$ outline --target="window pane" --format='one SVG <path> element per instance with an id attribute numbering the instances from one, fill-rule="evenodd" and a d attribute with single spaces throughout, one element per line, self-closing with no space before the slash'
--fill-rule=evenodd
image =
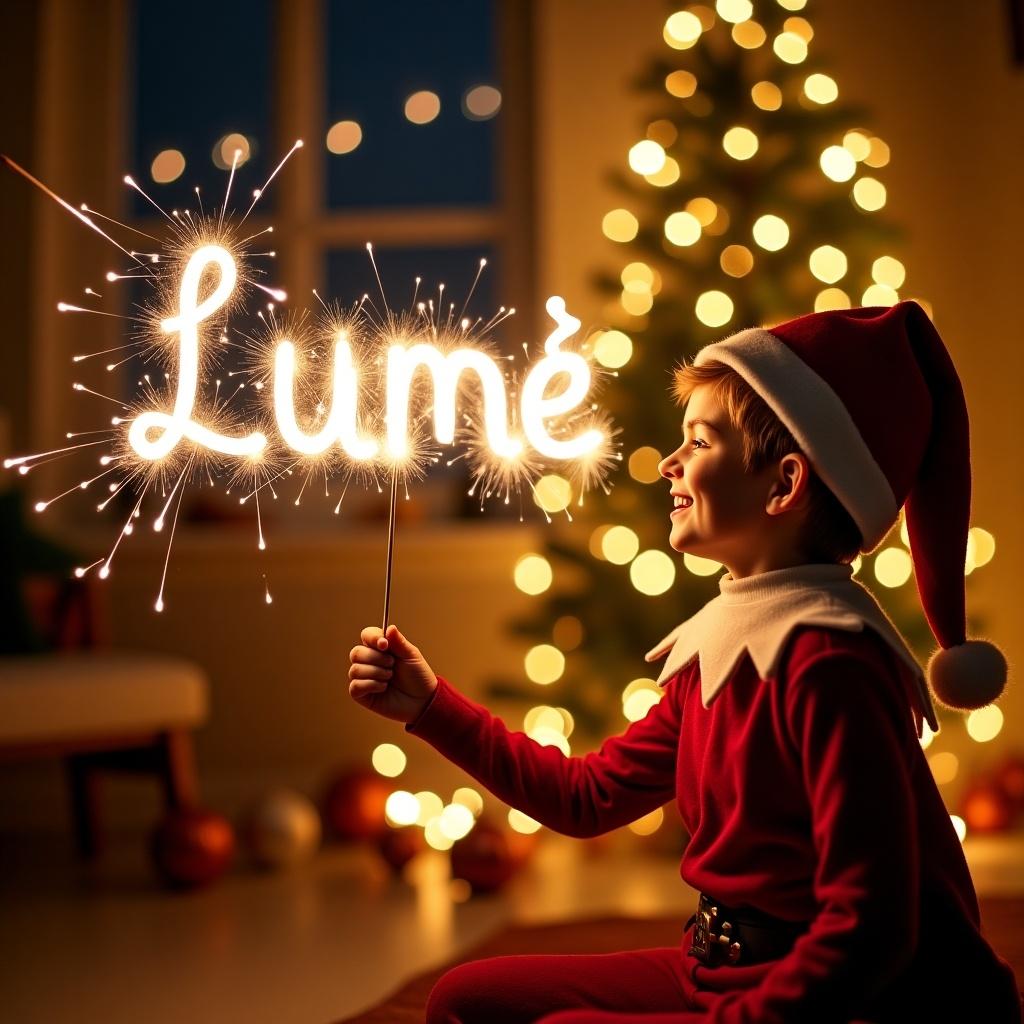
<path id="1" fill-rule="evenodd" d="M 160 205 L 194 204 L 194 186 L 199 186 L 206 206 L 221 205 L 229 174 L 214 164 L 214 149 L 228 134 L 243 134 L 252 152 L 249 161 L 238 171 L 231 206 L 245 210 L 255 188 L 260 187 L 275 164 L 271 128 L 271 0 L 176 0 L 169 2 L 138 0 L 132 6 L 133 21 L 132 52 L 135 80 L 134 130 L 130 148 L 133 161 L 131 172 Z M 152 208 L 138 195 L 132 208 L 137 215 L 152 215 Z M 227 167 L 236 142 L 226 144 Z M 260 206 L 274 202 L 272 188 Z"/>
<path id="2" fill-rule="evenodd" d="M 341 122 L 355 122 L 359 129 L 344 124 L 327 142 L 336 152 L 326 150 L 328 203 L 336 208 L 428 204 L 485 204 L 495 201 L 494 168 L 495 116 L 500 99 L 495 56 L 493 0 L 447 0 L 442 4 L 423 3 L 419 0 L 376 0 L 364 3 L 330 0 L 327 15 L 327 129 Z"/>

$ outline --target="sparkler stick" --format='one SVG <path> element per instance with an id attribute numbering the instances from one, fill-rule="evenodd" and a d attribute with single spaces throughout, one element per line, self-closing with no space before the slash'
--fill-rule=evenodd
<path id="1" fill-rule="evenodd" d="M 398 467 L 397 462 L 392 469 L 387 554 L 382 632 L 386 632 L 388 622 L 390 599 L 394 544 L 398 477 Z"/>

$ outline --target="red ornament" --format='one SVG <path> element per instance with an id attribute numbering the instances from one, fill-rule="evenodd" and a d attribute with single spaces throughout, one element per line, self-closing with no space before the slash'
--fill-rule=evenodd
<path id="1" fill-rule="evenodd" d="M 326 825 L 335 836 L 343 840 L 368 841 L 376 840 L 390 827 L 385 818 L 385 805 L 392 788 L 392 782 L 371 770 L 360 768 L 342 769 L 327 786 L 323 802 L 323 817 Z"/>
<path id="2" fill-rule="evenodd" d="M 968 788 L 962 799 L 962 816 L 970 831 L 982 833 L 1006 831 L 1010 826 L 1013 816 L 1010 803 L 1001 788 L 989 779 L 983 779 Z"/>
<path id="3" fill-rule="evenodd" d="M 400 873 L 405 864 L 426 847 L 422 829 L 414 825 L 395 828 L 388 827 L 378 838 L 376 844 L 378 851 L 396 874 Z"/>
<path id="4" fill-rule="evenodd" d="M 150 844 L 151 856 L 158 872 L 168 885 L 181 888 L 196 887 L 210 883 L 224 872 L 232 861 L 235 849 L 235 839 L 231 824 L 225 817 L 212 811 L 199 809 L 179 809 L 168 812 L 152 834 Z"/>
<path id="5" fill-rule="evenodd" d="M 452 876 L 467 881 L 475 893 L 491 892 L 501 888 L 514 873 L 516 865 L 511 853 L 506 832 L 482 815 L 472 829 L 465 837 L 455 842 L 450 852 Z"/>

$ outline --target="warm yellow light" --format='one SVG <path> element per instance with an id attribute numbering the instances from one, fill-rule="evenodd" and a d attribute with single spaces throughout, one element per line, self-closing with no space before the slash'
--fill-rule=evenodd
<path id="1" fill-rule="evenodd" d="M 602 221 L 602 230 L 604 235 L 612 241 L 623 243 L 631 241 L 636 237 L 639 227 L 639 223 L 636 217 L 627 210 L 620 208 L 611 211 L 605 215 Z"/>
<path id="2" fill-rule="evenodd" d="M 899 300 L 898 292 L 886 285 L 874 284 L 866 289 L 863 294 L 861 304 L 867 306 L 891 306 L 896 304 Z"/>
<path id="3" fill-rule="evenodd" d="M 680 167 L 677 161 L 670 156 L 666 156 L 665 162 L 660 170 L 652 174 L 645 175 L 645 179 L 648 183 L 658 187 L 666 187 L 671 185 L 680 179 Z"/>
<path id="4" fill-rule="evenodd" d="M 808 50 L 806 41 L 795 33 L 783 31 L 773 41 L 773 50 L 780 59 L 789 64 L 798 64 L 806 59 Z"/>
<path id="5" fill-rule="evenodd" d="M 822 73 L 813 73 L 806 78 L 803 87 L 805 95 L 814 102 L 822 105 L 830 103 L 836 100 L 838 96 L 838 88 L 836 82 L 829 76 Z"/>
<path id="6" fill-rule="evenodd" d="M 439 817 L 438 827 L 443 834 L 454 841 L 462 838 L 471 831 L 475 823 L 474 817 L 470 809 L 459 803 L 450 803 L 444 807 Z"/>
<path id="7" fill-rule="evenodd" d="M 658 831 L 664 821 L 664 809 L 659 807 L 638 819 L 628 824 L 627 828 L 634 833 L 641 836 L 651 835 Z"/>
<path id="8" fill-rule="evenodd" d="M 630 456 L 628 462 L 628 470 L 632 478 L 642 483 L 653 483 L 661 479 L 658 466 L 663 457 L 656 448 L 645 446 L 634 451 Z"/>
<path id="9" fill-rule="evenodd" d="M 962 817 L 954 814 L 950 814 L 950 819 L 959 840 L 962 844 L 967 834 L 967 828 L 966 823 Z"/>
<path id="10" fill-rule="evenodd" d="M 463 112 L 468 119 L 478 121 L 488 120 L 494 117 L 500 109 L 502 100 L 502 95 L 499 89 L 489 85 L 479 85 L 470 89 L 464 94 L 462 102 Z"/>
<path id="11" fill-rule="evenodd" d="M 937 733 L 932 730 L 926 721 L 922 721 L 922 734 L 918 741 L 923 750 L 929 747 Z"/>
<path id="12" fill-rule="evenodd" d="M 734 42 L 742 48 L 750 50 L 755 49 L 763 45 L 768 37 L 764 27 L 752 20 L 747 20 L 733 26 L 731 33 Z"/>
<path id="13" fill-rule="evenodd" d="M 790 233 L 788 225 L 782 218 L 772 214 L 766 214 L 758 218 L 753 225 L 752 232 L 754 239 L 758 245 L 769 251 L 778 251 L 788 243 Z"/>
<path id="14" fill-rule="evenodd" d="M 663 692 L 655 692 L 648 689 L 636 690 L 623 700 L 623 714 L 626 719 L 632 722 L 644 718 L 653 706 L 660 702 Z"/>
<path id="15" fill-rule="evenodd" d="M 648 292 L 640 293 L 628 290 L 624 290 L 620 298 L 620 302 L 624 310 L 632 316 L 644 316 L 649 312 L 653 305 L 653 296 Z"/>
<path id="16" fill-rule="evenodd" d="M 890 148 L 880 137 L 871 137 L 869 141 L 870 145 L 870 151 L 868 156 L 864 158 L 864 163 L 869 166 L 875 168 L 880 168 L 887 165 L 890 159 Z"/>
<path id="17" fill-rule="evenodd" d="M 661 170 L 664 165 L 666 157 L 664 148 L 657 142 L 651 139 L 644 139 L 632 146 L 628 155 L 629 165 L 634 172 L 642 175 L 653 174 Z"/>
<path id="18" fill-rule="evenodd" d="M 870 153 L 870 142 L 867 136 L 861 132 L 856 130 L 851 130 L 846 133 L 843 138 L 843 147 L 849 151 L 856 161 L 863 161 Z"/>
<path id="19" fill-rule="evenodd" d="M 398 790 L 389 794 L 385 802 L 385 814 L 388 820 L 395 825 L 404 826 L 416 823 L 420 810 L 420 802 L 412 793 L 404 790 Z"/>
<path id="20" fill-rule="evenodd" d="M 873 280 L 877 283 L 896 289 L 901 288 L 905 281 L 906 273 L 904 265 L 898 260 L 891 256 L 883 256 L 878 258 L 873 262 L 871 272 Z"/>
<path id="21" fill-rule="evenodd" d="M 732 318 L 734 311 L 734 304 L 730 297 L 724 292 L 717 290 L 710 290 L 701 294 L 698 298 L 695 305 L 695 314 L 702 323 L 710 327 L 720 327 L 727 323 Z"/>
<path id="22" fill-rule="evenodd" d="M 453 792 L 452 799 L 452 803 L 460 803 L 469 808 L 475 817 L 479 816 L 483 810 L 484 804 L 482 795 L 477 791 L 471 787 L 460 787 Z"/>
<path id="23" fill-rule="evenodd" d="M 774 83 L 767 81 L 760 81 L 751 88 L 751 97 L 756 106 L 767 111 L 776 111 L 782 106 L 782 93 L 780 88 Z"/>
<path id="24" fill-rule="evenodd" d="M 727 130 L 722 140 L 723 148 L 727 154 L 737 160 L 745 160 L 751 158 L 758 150 L 758 139 L 755 133 L 748 128 L 741 126 L 734 126 Z"/>
<path id="25" fill-rule="evenodd" d="M 702 227 L 706 227 L 715 221 L 718 211 L 718 206 L 714 201 L 706 197 L 696 197 L 687 202 L 685 210 L 696 218 Z"/>
<path id="26" fill-rule="evenodd" d="M 595 558 L 604 560 L 603 547 L 603 539 L 605 534 L 612 528 L 612 524 L 604 524 L 594 529 L 591 534 L 588 541 L 588 548 L 591 555 Z"/>
<path id="27" fill-rule="evenodd" d="M 722 564 L 714 560 L 699 556 L 686 552 L 683 556 L 684 566 L 691 574 L 703 577 L 711 576 L 718 572 L 722 568 Z"/>
<path id="28" fill-rule="evenodd" d="M 431 818 L 424 826 L 423 836 L 427 845 L 436 850 L 442 851 L 449 850 L 454 845 L 454 841 L 443 833 L 440 826 L 440 816 L 438 815 Z"/>
<path id="29" fill-rule="evenodd" d="M 753 15 L 753 6 L 750 0 L 716 0 L 715 9 L 719 16 L 725 21 L 732 23 L 744 22 Z"/>
<path id="30" fill-rule="evenodd" d="M 397 745 L 390 743 L 383 743 L 376 746 L 371 755 L 371 762 L 375 770 L 382 775 L 389 777 L 396 777 L 404 771 L 407 763 L 406 755 Z"/>
<path id="31" fill-rule="evenodd" d="M 429 123 L 438 117 L 441 107 L 439 95 L 429 90 L 421 90 L 410 95 L 405 101 L 404 110 L 405 116 L 410 122 L 420 125 Z"/>
<path id="32" fill-rule="evenodd" d="M 558 710 L 554 707 L 547 705 L 539 705 L 530 709 L 524 717 L 523 731 L 530 735 L 542 730 L 553 730 L 559 733 L 563 732 L 564 721 Z"/>
<path id="33" fill-rule="evenodd" d="M 977 742 L 987 742 L 995 738 L 1001 730 L 1004 722 L 1004 717 L 1000 708 L 994 703 L 981 708 L 971 711 L 966 720 L 966 728 L 970 737 Z"/>
<path id="34" fill-rule="evenodd" d="M 425 789 L 414 794 L 419 806 L 419 813 L 414 821 L 423 828 L 433 819 L 441 814 L 445 803 L 438 794 Z"/>
<path id="35" fill-rule="evenodd" d="M 994 555 L 995 549 L 995 540 L 993 535 L 986 530 L 979 527 L 972 527 L 968 533 L 968 554 L 976 567 L 982 566 L 988 563 Z"/>
<path id="36" fill-rule="evenodd" d="M 901 548 L 890 547 L 882 550 L 876 557 L 874 563 L 874 570 L 876 578 L 882 585 L 891 588 L 902 586 L 910 577 L 913 568 L 911 558 L 907 551 Z"/>
<path id="37" fill-rule="evenodd" d="M 549 561 L 543 556 L 536 554 L 528 554 L 519 558 L 514 569 L 514 581 L 516 586 L 526 594 L 535 595 L 542 593 L 550 587 L 553 580 L 553 572 Z"/>
<path id="38" fill-rule="evenodd" d="M 676 70 L 665 77 L 665 88 L 670 94 L 678 98 L 687 98 L 693 95 L 697 87 L 697 79 L 691 72 L 684 70 Z"/>
<path id="39" fill-rule="evenodd" d="M 531 681 L 540 685 L 551 685 L 563 675 L 565 664 L 564 654 L 555 647 L 547 644 L 541 644 L 535 646 L 528 651 L 524 660 L 526 675 Z"/>
<path id="40" fill-rule="evenodd" d="M 672 14 L 666 21 L 663 31 L 663 37 L 668 45 L 675 49 L 688 49 L 696 43 L 703 30 L 700 20 L 696 15 L 688 11 L 680 11 Z"/>
<path id="41" fill-rule="evenodd" d="M 573 651 L 582 643 L 584 634 L 582 622 L 576 616 L 566 615 L 558 617 L 552 628 L 552 638 L 556 646 L 563 651 Z"/>
<path id="42" fill-rule="evenodd" d="M 779 6 L 786 10 L 793 12 L 800 11 L 805 7 L 807 0 L 777 0 Z"/>
<path id="43" fill-rule="evenodd" d="M 230 133 L 220 138 L 213 148 L 212 158 L 215 165 L 222 170 L 229 170 L 233 165 L 240 167 L 251 157 L 251 145 L 247 137 L 239 133 Z M 235 163 L 237 151 L 237 165 Z"/>
<path id="44" fill-rule="evenodd" d="M 668 148 L 676 142 L 678 137 L 678 130 L 672 121 L 662 118 L 649 123 L 647 130 L 647 138 L 653 140 L 664 148 Z"/>
<path id="45" fill-rule="evenodd" d="M 831 245 L 823 245 L 813 250 L 809 258 L 809 266 L 813 275 L 825 283 L 832 284 L 844 277 L 848 269 L 847 257 L 841 250 Z"/>
<path id="46" fill-rule="evenodd" d="M 639 550 L 639 539 L 635 532 L 627 527 L 619 525 L 611 527 L 602 537 L 602 553 L 605 559 L 614 564 L 625 564 L 631 562 L 636 556 Z"/>
<path id="47" fill-rule="evenodd" d="M 637 555 L 630 564 L 630 577 L 632 585 L 641 593 L 651 596 L 657 596 L 667 591 L 672 585 L 675 579 L 675 566 L 671 558 L 661 550 L 649 549 Z"/>
<path id="48" fill-rule="evenodd" d="M 654 272 L 648 264 L 639 261 L 627 264 L 623 269 L 620 276 L 623 287 L 627 290 L 642 292 L 651 292 L 654 281 Z"/>
<path id="49" fill-rule="evenodd" d="M 886 189 L 882 183 L 871 177 L 862 177 L 853 184 L 852 194 L 854 201 L 863 209 L 870 212 L 878 211 L 886 204 Z"/>
<path id="50" fill-rule="evenodd" d="M 831 145 L 820 154 L 819 163 L 824 174 L 833 181 L 840 182 L 849 180 L 856 171 L 856 161 L 850 152 L 842 146 Z"/>
<path id="51" fill-rule="evenodd" d="M 929 756 L 927 760 L 935 781 L 939 785 L 947 784 L 955 779 L 959 768 L 959 760 L 954 753 L 947 751 L 942 751 Z"/>
<path id="52" fill-rule="evenodd" d="M 753 255 L 747 247 L 735 243 L 726 247 L 721 253 L 719 261 L 723 271 L 733 277 L 743 277 L 753 269 Z"/>
<path id="53" fill-rule="evenodd" d="M 814 311 L 819 312 L 830 310 L 851 308 L 851 299 L 841 288 L 826 288 L 818 293 L 815 298 Z"/>
<path id="54" fill-rule="evenodd" d="M 676 211 L 667 218 L 664 225 L 664 232 L 667 239 L 677 246 L 687 246 L 695 244 L 699 240 L 701 233 L 701 225 L 698 219 L 691 213 L 684 211 Z"/>
<path id="55" fill-rule="evenodd" d="M 568 480 L 557 474 L 549 474 L 540 478 L 534 487 L 534 502 L 549 513 L 555 513 L 564 510 L 569 504 L 572 498 L 572 488 Z"/>
<path id="56" fill-rule="evenodd" d="M 171 182 L 177 179 L 184 171 L 186 164 L 184 156 L 178 149 L 166 149 L 157 154 L 151 165 L 151 176 L 154 182 L 162 184 Z"/>
<path id="57" fill-rule="evenodd" d="M 618 368 L 626 364 L 632 356 L 633 347 L 631 339 L 623 332 L 616 330 L 602 332 L 594 343 L 594 356 L 597 362 L 608 368 Z"/>
<path id="58" fill-rule="evenodd" d="M 333 124 L 328 131 L 326 138 L 326 146 L 329 151 L 337 155 L 342 155 L 354 151 L 360 144 L 362 140 L 362 129 L 358 122 L 351 120 L 342 120 Z"/>
<path id="59" fill-rule="evenodd" d="M 812 26 L 804 17 L 788 17 L 783 24 L 783 29 L 798 36 L 808 43 L 812 40 L 814 33 Z"/>
<path id="60" fill-rule="evenodd" d="M 507 815 L 507 819 L 511 829 L 522 834 L 531 834 L 536 832 L 542 827 L 541 824 L 516 808 L 510 808 Z"/>

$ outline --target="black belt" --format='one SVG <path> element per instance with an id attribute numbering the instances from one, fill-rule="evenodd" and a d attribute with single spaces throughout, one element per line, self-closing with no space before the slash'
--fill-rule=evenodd
<path id="1" fill-rule="evenodd" d="M 686 952 L 708 965 L 733 964 L 750 964 L 782 957 L 789 952 L 799 935 L 807 930 L 810 922 L 793 922 L 750 908 L 730 908 L 702 893 L 699 897 L 697 912 L 687 921 L 686 928 L 694 924 L 690 947 Z"/>

